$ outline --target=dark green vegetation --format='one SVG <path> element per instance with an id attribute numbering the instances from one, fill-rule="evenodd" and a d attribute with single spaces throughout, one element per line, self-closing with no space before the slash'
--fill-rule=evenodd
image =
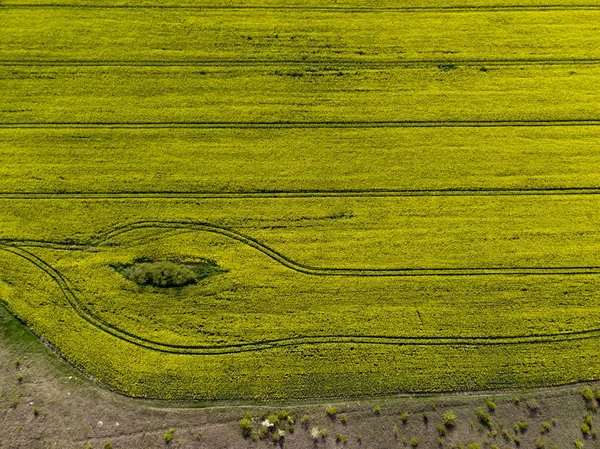
<path id="1" fill-rule="evenodd" d="M 263 400 L 359 396 L 410 392 L 491 389 L 553 385 L 600 378 L 596 344 L 600 336 L 599 262 L 600 134 L 600 4 L 523 0 L 520 4 L 446 1 L 397 3 L 360 1 L 287 3 L 271 0 L 241 5 L 195 1 L 46 2 L 0 2 L 0 210 L 0 300 L 75 366 L 119 392 L 146 398 L 221 400 Z M 460 426 L 460 418 L 422 410 L 442 438 Z M 494 432 L 495 402 L 478 404 L 472 411 L 474 423 Z M 348 436 L 342 430 L 316 422 L 316 437 Z M 407 434 L 405 444 L 425 447 L 426 439 Z M 542 408 L 529 400 L 520 407 L 531 412 Z M 374 417 L 386 414 L 374 405 L 369 410 Z"/>
<path id="2" fill-rule="evenodd" d="M 126 278 L 140 285 L 148 285 L 165 288 L 172 287 L 181 287 L 196 283 L 200 280 L 205 278 L 220 271 L 216 265 L 212 262 L 208 261 L 200 263 L 180 263 L 169 261 L 149 261 L 142 259 L 130 264 L 118 265 L 112 267 Z"/>

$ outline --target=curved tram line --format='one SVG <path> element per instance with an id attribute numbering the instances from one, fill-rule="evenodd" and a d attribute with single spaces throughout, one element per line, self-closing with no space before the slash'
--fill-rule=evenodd
<path id="1" fill-rule="evenodd" d="M 182 231 L 198 231 L 219 234 L 245 244 L 259 251 L 282 265 L 299 273 L 318 276 L 469 276 L 492 275 L 553 275 L 600 274 L 600 267 L 591 266 L 581 267 L 555 267 L 539 268 L 525 267 L 503 268 L 392 268 L 388 269 L 350 268 L 319 268 L 299 263 L 253 238 L 228 228 L 200 222 L 141 221 L 119 227 L 88 243 L 67 243 L 26 240 L 0 240 L 0 251 L 22 258 L 43 271 L 55 282 L 62 294 L 76 313 L 90 324 L 115 337 L 133 344 L 160 352 L 193 355 L 225 354 L 256 351 L 289 346 L 324 344 L 432 345 L 473 346 L 550 343 L 595 338 L 600 338 L 600 328 L 569 332 L 507 336 L 463 337 L 352 335 L 338 335 L 304 336 L 234 344 L 208 345 L 173 345 L 139 336 L 113 325 L 91 311 L 75 293 L 66 277 L 58 270 L 25 248 L 32 247 L 91 250 L 110 244 L 111 239 L 139 229 L 152 229 Z"/>

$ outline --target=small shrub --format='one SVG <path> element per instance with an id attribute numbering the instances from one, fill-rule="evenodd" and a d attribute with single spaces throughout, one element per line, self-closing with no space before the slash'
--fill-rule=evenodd
<path id="1" fill-rule="evenodd" d="M 582 390 L 582 395 L 583 399 L 587 402 L 591 402 L 592 401 L 594 396 L 593 393 L 593 392 L 589 386 L 584 386 Z"/>
<path id="2" fill-rule="evenodd" d="M 358 433 L 360 434 L 357 434 L 357 437 L 356 437 L 359 444 L 362 443 L 362 434 Z"/>
<path id="3" fill-rule="evenodd" d="M 337 443 L 341 442 L 342 438 L 341 434 L 336 434 L 335 437 L 336 442 L 339 442 Z"/>
<path id="4" fill-rule="evenodd" d="M 528 430 L 528 426 L 527 422 L 523 421 L 520 421 L 516 426 L 516 431 L 517 429 L 520 433 L 524 433 Z"/>
<path id="5" fill-rule="evenodd" d="M 285 420 L 287 420 L 289 416 L 287 411 L 283 410 L 281 410 L 277 412 L 277 416 L 280 421 Z"/>
<path id="6" fill-rule="evenodd" d="M 467 449 L 481 449 L 481 445 L 478 443 L 471 443 L 467 445 Z"/>
<path id="7" fill-rule="evenodd" d="M 164 440 L 166 443 L 170 443 L 171 442 L 173 438 L 174 430 L 173 428 L 169 428 L 164 435 Z"/>
<path id="8" fill-rule="evenodd" d="M 294 424 L 290 423 L 288 426 L 288 431 L 291 435 L 295 431 Z"/>
<path id="9" fill-rule="evenodd" d="M 253 416 L 251 412 L 247 412 L 244 416 L 245 419 L 252 420 L 253 418 Z"/>
<path id="10" fill-rule="evenodd" d="M 106 442 L 104 445 L 104 449 L 112 449 L 112 445 L 110 441 Z"/>
<path id="11" fill-rule="evenodd" d="M 40 411 L 38 407 L 34 407 L 33 410 L 33 415 L 36 417 L 38 417 L 40 413 Z"/>
<path id="12" fill-rule="evenodd" d="M 377 404 L 374 408 L 374 414 L 378 416 L 381 414 L 381 407 L 378 405 Z"/>
<path id="13" fill-rule="evenodd" d="M 513 440 L 515 444 L 515 445 L 519 446 L 521 442 L 521 440 L 520 435 L 519 437 L 518 435 L 514 437 Z"/>
<path id="14" fill-rule="evenodd" d="M 21 365 L 21 361 L 18 359 L 16 360 L 15 360 L 14 364 L 16 369 L 19 369 Z"/>
<path id="15" fill-rule="evenodd" d="M 536 414 L 540 411 L 540 406 L 536 399 L 532 398 L 529 398 L 526 404 L 530 414 Z"/>
<path id="16" fill-rule="evenodd" d="M 540 432 L 542 435 L 550 432 L 551 424 L 548 422 L 542 422 L 540 430 Z"/>
<path id="17" fill-rule="evenodd" d="M 309 416 L 305 414 L 305 415 L 302 416 L 300 420 L 301 425 L 305 428 L 307 428 L 310 422 L 310 416 Z"/>
<path id="18" fill-rule="evenodd" d="M 322 439 L 323 437 L 323 439 L 327 437 L 328 433 L 327 429 L 326 428 L 322 428 L 321 430 L 320 428 L 320 435 Z"/>
<path id="19" fill-rule="evenodd" d="M 585 437 L 586 436 L 587 436 L 591 430 L 589 425 L 587 423 L 583 423 L 581 426 L 581 430 Z"/>
<path id="20" fill-rule="evenodd" d="M 429 421 L 429 414 L 427 412 L 423 412 L 422 416 L 424 424 L 426 424 L 427 425 Z"/>
<path id="21" fill-rule="evenodd" d="M 592 418 L 590 414 L 584 416 L 584 423 L 586 423 L 591 429 L 592 425 Z"/>
<path id="22" fill-rule="evenodd" d="M 488 409 L 490 412 L 494 412 L 496 409 L 496 405 L 493 401 L 489 400 L 487 400 L 486 403 L 486 405 Z"/>
<path id="23" fill-rule="evenodd" d="M 262 424 L 259 428 L 258 432 L 257 434 L 259 439 L 263 439 L 266 438 L 269 433 L 269 429 L 267 426 L 263 425 Z"/>
<path id="24" fill-rule="evenodd" d="M 344 414 L 343 414 L 339 416 L 339 419 L 342 424 L 345 425 L 347 424 L 347 416 Z"/>
<path id="25" fill-rule="evenodd" d="M 578 438 L 575 442 L 575 448 L 578 449 L 584 449 L 584 443 L 579 439 Z"/>
<path id="26" fill-rule="evenodd" d="M 397 425 L 394 425 L 393 430 L 394 435 L 395 439 L 397 439 L 399 434 L 399 429 Z"/>
<path id="27" fill-rule="evenodd" d="M 333 419 L 336 417 L 337 413 L 337 408 L 333 406 L 326 408 L 326 413 L 329 418 Z"/>
<path id="28" fill-rule="evenodd" d="M 557 420 L 556 418 L 552 418 L 551 420 L 552 426 L 556 426 L 557 424 Z"/>
<path id="29" fill-rule="evenodd" d="M 535 445 L 536 449 L 544 449 L 545 447 L 545 441 L 543 439 L 539 438 L 538 438 L 535 443 Z"/>
<path id="30" fill-rule="evenodd" d="M 480 422 L 489 429 L 493 428 L 492 427 L 492 423 L 491 418 L 489 414 L 485 409 L 481 408 L 477 409 L 477 415 Z"/>
<path id="31" fill-rule="evenodd" d="M 408 421 L 409 417 L 409 413 L 407 411 L 403 411 L 400 415 L 400 418 L 403 424 L 406 425 Z"/>
<path id="32" fill-rule="evenodd" d="M 513 401 L 514 405 L 519 406 L 521 401 L 521 398 L 519 396 L 515 396 L 513 399 Z"/>
<path id="33" fill-rule="evenodd" d="M 317 427 L 313 427 L 311 430 L 311 437 L 315 440 L 317 440 L 320 436 L 320 429 Z"/>
<path id="34" fill-rule="evenodd" d="M 19 373 L 17 376 L 17 382 L 20 384 L 24 383 L 23 382 L 23 374 Z"/>
<path id="35" fill-rule="evenodd" d="M 277 415 L 278 414 L 272 413 L 268 415 L 266 419 L 268 420 L 270 424 L 275 425 L 276 425 L 279 423 L 279 419 Z"/>
<path id="36" fill-rule="evenodd" d="M 447 432 L 447 429 L 445 425 L 443 424 L 439 424 L 437 428 L 438 433 L 440 436 L 441 437 L 445 436 Z"/>
<path id="37" fill-rule="evenodd" d="M 512 437 L 508 431 L 504 430 L 502 432 L 502 436 L 505 440 L 509 441 L 513 438 Z"/>
<path id="38" fill-rule="evenodd" d="M 253 427 L 252 421 L 246 417 L 240 421 L 240 426 L 241 432 L 243 437 L 246 438 L 250 437 L 252 433 Z"/>
<path id="39" fill-rule="evenodd" d="M 456 423 L 455 424 L 456 417 L 453 411 L 449 410 L 450 411 L 445 412 L 443 416 L 443 421 L 442 421 L 445 427 L 449 429 L 455 427 Z"/>
<path id="40" fill-rule="evenodd" d="M 342 444 L 346 445 L 347 443 L 347 438 L 346 436 L 342 436 Z"/>
<path id="41" fill-rule="evenodd" d="M 419 442 L 418 438 L 415 437 L 411 439 L 410 443 L 410 447 L 412 448 L 416 448 L 418 446 Z"/>

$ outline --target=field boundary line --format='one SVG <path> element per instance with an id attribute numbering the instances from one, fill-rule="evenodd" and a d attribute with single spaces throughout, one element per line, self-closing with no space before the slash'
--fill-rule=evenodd
<path id="1" fill-rule="evenodd" d="M 545 5 L 483 5 L 427 6 L 385 7 L 333 6 L 308 6 L 292 5 L 288 6 L 242 5 L 202 5 L 105 5 L 83 4 L 69 4 L 51 3 L 49 4 L 8 4 L 0 5 L 0 9 L 122 9 L 154 9 L 158 10 L 165 9 L 180 9 L 214 11 L 224 10 L 235 11 L 253 10 L 262 11 L 305 11 L 351 13 L 368 13 L 387 12 L 410 13 L 443 12 L 455 13 L 468 12 L 511 12 L 534 11 L 538 12 L 555 11 L 588 11 L 600 10 L 600 5 L 594 4 L 556 5 L 549 4 Z"/>
<path id="2" fill-rule="evenodd" d="M 486 128 L 509 127 L 545 127 L 549 126 L 562 127 L 600 126 L 600 119 L 535 119 L 533 120 L 427 120 L 375 121 L 319 121 L 311 122 L 289 121 L 237 122 L 190 122 L 95 122 L 6 122 L 0 123 L 0 129 L 93 129 L 97 128 L 116 129 L 142 129 L 146 128 L 165 129 L 183 128 L 196 129 L 312 129 L 326 128 L 331 129 L 357 128 L 361 129 L 376 128 Z"/>
<path id="3" fill-rule="evenodd" d="M 83 199 L 214 199 L 253 199 L 270 198 L 277 199 L 354 197 L 352 198 L 368 197 L 440 197 L 469 196 L 535 196 L 600 195 L 600 187 L 581 187 L 563 188 L 557 187 L 555 188 L 538 188 L 522 189 L 500 188 L 476 189 L 410 189 L 377 189 L 319 190 L 290 190 L 240 191 L 224 192 L 214 191 L 196 192 L 192 191 L 118 192 L 0 192 L 0 200 L 30 200 Z"/>
<path id="4" fill-rule="evenodd" d="M 414 67 L 443 67 L 454 65 L 458 67 L 463 66 L 532 66 L 563 65 L 600 65 L 600 58 L 526 58 L 473 59 L 421 59 L 399 60 L 373 60 L 356 58 L 338 60 L 330 59 L 313 60 L 297 59 L 284 59 L 280 60 L 272 59 L 222 59 L 170 60 L 82 60 L 78 59 L 66 60 L 0 60 L 0 66 L 13 67 L 160 67 L 253 67 L 309 66 L 326 65 L 350 68 L 361 67 L 367 68 Z"/>

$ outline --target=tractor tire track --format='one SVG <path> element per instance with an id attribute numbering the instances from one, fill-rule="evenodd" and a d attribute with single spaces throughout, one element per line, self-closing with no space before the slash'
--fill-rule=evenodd
<path id="1" fill-rule="evenodd" d="M 31 263 L 51 278 L 76 314 L 93 326 L 121 340 L 149 349 L 166 353 L 196 355 L 212 355 L 265 350 L 289 346 L 331 344 L 420 345 L 471 346 L 529 344 L 538 344 L 596 338 L 600 338 L 600 328 L 570 332 L 506 336 L 466 337 L 462 336 L 446 337 L 422 336 L 343 335 L 302 336 L 253 342 L 215 345 L 175 345 L 152 340 L 129 332 L 109 323 L 86 307 L 71 287 L 70 282 L 62 273 L 39 257 L 19 246 L 21 244 L 27 245 L 26 241 L 20 242 L 16 241 L 3 241 L 0 245 L 0 251 L 17 256 Z M 259 251 L 281 264 L 300 273 L 315 275 L 350 275 L 354 276 L 391 275 L 405 276 L 410 272 L 422 270 L 392 269 L 375 270 L 371 269 L 316 268 L 298 263 L 252 238 L 227 228 L 196 222 L 172 222 L 146 221 L 129 224 L 113 229 L 87 244 L 65 243 L 65 249 L 74 249 L 100 247 L 110 244 L 112 239 L 132 231 L 151 228 L 201 231 L 219 234 L 241 242 Z M 600 267 L 559 267 L 557 268 L 540 268 L 478 269 L 469 268 L 448 270 L 444 269 L 427 269 L 428 275 L 453 275 L 457 272 L 473 275 L 480 274 L 492 274 L 485 270 L 496 270 L 496 274 L 600 274 Z M 61 243 L 50 241 L 48 247 L 55 248 Z M 37 246 L 42 246 L 43 242 L 35 242 Z"/>
<path id="2" fill-rule="evenodd" d="M 6 122 L 0 123 L 0 129 L 144 129 L 148 128 L 157 129 L 174 129 L 178 128 L 193 129 L 350 129 L 393 128 L 487 128 L 510 127 L 567 127 L 600 126 L 600 119 L 580 119 L 546 120 L 541 119 L 537 120 L 473 120 L 403 121 L 331 121 L 309 122 L 276 121 L 270 122 L 20 122 Z"/>
<path id="3" fill-rule="evenodd" d="M 341 6 L 308 6 L 292 5 L 288 6 L 240 5 L 125 5 L 78 4 L 50 3 L 48 4 L 10 4 L 0 5 L 0 9 L 77 9 L 152 9 L 156 10 L 169 9 L 179 9 L 213 11 L 242 11 L 246 10 L 267 11 L 291 11 L 357 13 L 397 12 L 403 13 L 438 12 L 458 13 L 463 12 L 512 12 L 535 11 L 543 12 L 550 11 L 589 11 L 600 10 L 600 5 L 590 4 L 560 5 L 553 4 L 541 5 L 467 5 L 445 6 L 416 6 L 394 7 L 363 7 Z"/>
<path id="4" fill-rule="evenodd" d="M 275 190 L 233 191 L 229 192 L 217 191 L 194 192 L 190 191 L 169 191 L 91 192 L 80 191 L 66 192 L 0 192 L 0 199 L 15 200 L 93 199 L 238 199 L 268 198 L 273 199 L 324 198 L 350 197 L 354 198 L 405 197 L 422 197 L 487 196 L 491 197 L 500 196 L 544 196 L 567 195 L 600 195 L 600 187 L 556 187 L 554 188 L 499 188 L 477 189 L 460 188 L 454 189 L 381 189 L 307 190 Z"/>
<path id="5" fill-rule="evenodd" d="M 316 65 L 351 68 L 398 68 L 456 66 L 478 67 L 483 66 L 541 66 L 564 65 L 600 65 L 600 58 L 516 58 L 486 59 L 418 59 L 396 60 L 376 60 L 360 58 L 362 59 L 315 59 L 311 60 L 303 59 L 251 59 L 159 60 L 83 60 L 79 59 L 67 60 L 0 60 L 0 66 L 13 67 L 163 67 L 252 67 L 309 66 L 313 67 Z"/>

